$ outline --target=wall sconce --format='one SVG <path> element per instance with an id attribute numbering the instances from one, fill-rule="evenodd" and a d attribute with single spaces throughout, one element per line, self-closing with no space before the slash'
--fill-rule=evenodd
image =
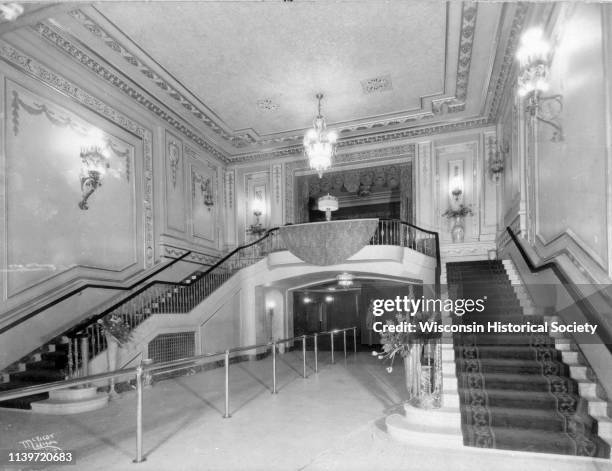
<path id="1" fill-rule="evenodd" d="M 326 295 L 328 296 L 325 296 L 325 302 L 330 303 L 334 301 L 334 297 L 330 295 Z"/>
<path id="2" fill-rule="evenodd" d="M 266 232 L 268 230 L 260 223 L 260 218 L 263 214 L 264 204 L 261 199 L 256 199 L 252 205 L 253 214 L 256 219 L 255 224 L 250 225 L 247 232 L 254 235 L 259 236 Z"/>
<path id="3" fill-rule="evenodd" d="M 497 184 L 500 182 L 501 178 L 504 168 L 504 160 L 505 156 L 509 151 L 509 144 L 505 140 L 501 147 L 495 149 L 495 145 L 493 137 L 489 137 L 488 141 L 489 151 L 489 172 L 492 180 Z"/>
<path id="4" fill-rule="evenodd" d="M 211 180 L 210 178 L 201 182 L 201 190 L 203 197 L 203 203 L 207 208 L 210 211 L 214 203 Z"/>
<path id="5" fill-rule="evenodd" d="M 549 90 L 548 78 L 550 67 L 550 47 L 543 37 L 543 31 L 539 28 L 531 28 L 521 36 L 521 43 L 517 53 L 520 68 L 518 76 L 518 93 L 520 97 L 526 97 L 525 109 L 531 116 L 539 121 L 549 125 L 553 128 L 552 142 L 558 142 L 563 140 L 563 129 L 558 119 L 563 107 L 563 96 L 559 94 L 550 96 L 545 96 L 541 94 Z"/>
<path id="6" fill-rule="evenodd" d="M 452 201 L 459 203 L 462 198 L 463 192 L 463 180 L 460 174 L 458 166 L 454 166 L 454 175 L 450 178 L 449 183 L 449 190 Z"/>
<path id="7" fill-rule="evenodd" d="M 110 166 L 107 159 L 102 150 L 99 146 L 82 147 L 80 155 L 81 161 L 81 172 L 80 177 L 82 198 L 78 205 L 81 210 L 89 210 L 87 202 L 89 198 L 97 188 L 101 186 L 106 171 Z"/>
<path id="8" fill-rule="evenodd" d="M 0 17 L 7 21 L 13 21 L 17 19 L 24 11 L 24 7 L 16 3 L 8 3 L 6 4 L 0 4 Z"/>

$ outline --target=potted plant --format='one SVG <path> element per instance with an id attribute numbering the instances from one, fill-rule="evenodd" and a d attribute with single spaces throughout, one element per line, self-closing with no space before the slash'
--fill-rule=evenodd
<path id="1" fill-rule="evenodd" d="M 453 208 L 449 208 L 441 215 L 449 219 L 454 219 L 454 223 L 451 229 L 451 234 L 453 243 L 460 243 L 464 241 L 465 230 L 464 226 L 463 221 L 465 217 L 473 215 L 472 208 L 463 204 L 461 204 Z"/>
<path id="2" fill-rule="evenodd" d="M 408 400 L 410 401 L 417 397 L 420 379 L 420 368 L 419 370 L 420 358 L 418 344 L 410 333 L 402 332 L 390 332 L 386 329 L 381 335 L 382 352 L 373 351 L 372 355 L 377 356 L 381 360 L 386 361 L 390 364 L 385 368 L 389 374 L 393 371 L 393 365 L 396 357 L 399 356 L 403 361 L 405 376 L 405 382 L 408 393 Z M 397 314 L 396 318 L 399 324 L 412 321 L 405 315 Z M 395 323 L 391 320 L 387 320 L 386 324 L 391 326 Z"/>
<path id="3" fill-rule="evenodd" d="M 126 322 L 117 314 L 112 314 L 97 321 L 101 328 L 105 336 L 107 343 L 107 353 L 108 371 L 114 371 L 117 367 L 118 349 L 127 343 L 131 338 L 131 326 Z M 109 380 L 110 391 L 111 396 L 116 394 L 114 377 Z"/>

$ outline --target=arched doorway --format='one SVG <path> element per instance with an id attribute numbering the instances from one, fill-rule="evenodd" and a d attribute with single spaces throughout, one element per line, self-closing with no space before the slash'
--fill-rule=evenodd
<path id="1" fill-rule="evenodd" d="M 311 285 L 293 290 L 293 331 L 296 336 L 357 326 L 357 340 L 359 349 L 368 350 L 377 348 L 380 343 L 380 335 L 373 330 L 373 322 L 394 319 L 395 312 L 387 313 L 380 316 L 374 316 L 370 307 L 373 300 L 378 299 L 386 300 L 390 299 L 394 300 L 399 296 L 420 297 L 423 293 L 423 285 L 412 281 L 406 281 L 371 278 L 361 278 L 355 280 L 351 286 L 340 286 L 337 281 L 328 281 Z M 325 336 L 320 339 L 319 346 L 320 350 L 329 350 L 331 341 Z"/>

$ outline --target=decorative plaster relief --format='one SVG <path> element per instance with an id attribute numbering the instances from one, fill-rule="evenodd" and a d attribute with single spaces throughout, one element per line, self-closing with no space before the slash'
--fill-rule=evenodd
<path id="1" fill-rule="evenodd" d="M 130 166 L 134 156 L 134 145 L 138 139 L 130 134 L 126 142 L 98 128 L 96 124 L 101 121 L 97 116 L 83 117 L 73 111 L 74 105 L 64 105 L 68 100 L 55 102 L 59 97 L 46 89 L 41 94 L 29 90 L 9 79 L 5 79 L 5 94 L 13 99 L 5 103 L 3 113 L 12 114 L 14 133 L 8 132 L 4 144 L 5 155 L 1 172 L 5 177 L 6 192 L 1 223 L 6 229 L 6 236 L 1 239 L 5 273 L 3 292 L 7 298 L 26 300 L 29 296 L 40 295 L 42 290 L 52 290 L 89 270 L 88 276 L 101 276 L 95 271 L 103 271 L 105 278 L 127 276 L 124 271 L 143 261 L 137 245 L 142 244 L 142 227 L 136 224 L 139 206 L 134 197 L 134 182 L 130 182 Z M 108 167 L 98 184 L 100 188 L 90 202 L 92 207 L 86 212 L 79 210 L 78 202 L 82 196 L 83 174 L 89 172 L 81 157 L 84 148 L 93 148 Z M 126 208 L 120 215 L 115 212 L 118 206 Z M 66 231 L 70 227 L 78 227 L 78 231 Z M 99 252 L 106 255 L 102 258 L 98 257 Z"/>
<path id="2" fill-rule="evenodd" d="M 415 153 L 415 144 L 406 144 L 400 146 L 381 148 L 360 152 L 340 154 L 336 156 L 334 164 L 347 163 L 356 164 L 363 167 L 366 162 L 374 161 L 378 164 L 384 164 L 386 160 L 390 160 L 400 158 L 413 161 Z M 285 164 L 285 215 L 286 223 L 295 222 L 295 212 L 298 208 L 294 208 L 295 194 L 295 178 L 297 173 L 303 174 L 314 173 L 309 167 L 307 160 L 300 160 Z"/>
<path id="3" fill-rule="evenodd" d="M 149 67 L 112 36 L 104 29 L 81 10 L 77 9 L 69 12 L 70 15 L 95 36 L 100 39 L 112 50 L 119 54 L 126 62 L 135 67 L 158 87 L 165 92 L 167 96 L 178 102 L 181 106 L 192 114 L 196 118 L 226 141 L 230 143 L 235 147 L 240 148 L 254 142 L 254 138 L 248 134 L 238 135 L 227 132 L 220 126 L 208 115 L 209 111 L 204 111 L 190 100 L 175 87 Z"/>
<path id="4" fill-rule="evenodd" d="M 104 66 L 78 47 L 72 42 L 62 36 L 49 26 L 44 23 L 37 23 L 33 28 L 41 37 L 66 54 L 109 84 L 122 92 L 182 134 L 197 144 L 212 155 L 221 160 L 227 162 L 226 156 L 214 146 L 191 130 L 179 119 L 133 87 L 109 66 Z"/>
<path id="5" fill-rule="evenodd" d="M 176 188 L 177 176 L 177 171 L 181 162 L 181 144 L 171 137 L 167 143 L 167 156 L 171 169 L 171 177 L 173 188 Z"/>
<path id="6" fill-rule="evenodd" d="M 274 164 L 272 167 L 273 182 L 275 199 L 277 205 L 281 204 L 281 188 L 282 164 Z"/>
<path id="7" fill-rule="evenodd" d="M 502 63 L 496 80 L 490 80 L 487 95 L 492 97 L 487 115 L 491 123 L 496 122 L 501 111 L 501 104 L 505 96 L 507 96 L 507 89 L 515 84 L 513 80 L 514 76 L 512 70 L 516 62 L 516 51 L 518 44 L 530 6 L 528 2 L 518 2 L 512 6 L 515 10 L 509 37 L 507 41 Z M 507 5 L 504 8 L 511 6 Z"/>
<path id="8" fill-rule="evenodd" d="M 139 136 L 143 140 L 144 160 L 144 192 L 143 196 L 145 219 L 145 267 L 152 266 L 154 261 L 152 204 L 153 197 L 152 192 L 153 188 L 152 181 L 152 147 L 151 143 L 152 135 L 150 131 L 78 86 L 52 71 L 30 57 L 6 43 L 0 40 L 0 58 L 14 66 L 21 71 L 73 99 L 124 129 Z"/>
<path id="9" fill-rule="evenodd" d="M 226 203 L 228 209 L 232 209 L 234 204 L 235 170 L 226 170 L 225 173 L 225 180 L 224 178 L 225 183 Z"/>

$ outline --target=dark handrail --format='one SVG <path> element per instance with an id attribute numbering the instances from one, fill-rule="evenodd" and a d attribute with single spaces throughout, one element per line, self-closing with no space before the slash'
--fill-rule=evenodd
<path id="1" fill-rule="evenodd" d="M 165 281 L 161 280 L 155 280 L 136 291 L 129 296 L 119 301 L 108 308 L 101 313 L 90 317 L 84 320 L 66 332 L 66 334 L 76 333 L 93 323 L 109 314 L 121 305 L 127 302 L 151 287 L 157 285 L 184 286 L 182 287 L 190 286 L 190 283 Z M 274 231 L 279 228 L 273 228 L 266 231 L 265 235 L 253 242 L 239 247 L 234 250 L 218 261 L 208 269 L 200 274 L 199 277 L 203 277 L 215 269 L 236 253 L 242 250 L 258 243 L 266 238 Z"/>
<path id="2" fill-rule="evenodd" d="M 88 288 L 127 291 L 131 290 L 155 276 L 191 254 L 193 251 L 189 251 L 177 258 L 173 258 L 173 260 L 167 264 L 157 269 L 142 279 L 129 286 L 123 286 L 104 284 L 89 283 L 74 289 L 36 309 L 4 327 L 0 328 L 0 334 L 14 327 L 44 311 L 77 294 Z"/>
<path id="3" fill-rule="evenodd" d="M 612 332 L 605 328 L 605 324 L 598 320 L 599 316 L 597 311 L 589 301 L 581 294 L 576 285 L 559 265 L 556 261 L 549 261 L 537 266 L 534 264 L 525 250 L 519 240 L 510 227 L 506 227 L 507 231 L 517 248 L 523 259 L 532 273 L 537 273 L 549 269 L 555 274 L 575 303 L 589 321 L 599 326 L 600 338 L 612 354 Z"/>

